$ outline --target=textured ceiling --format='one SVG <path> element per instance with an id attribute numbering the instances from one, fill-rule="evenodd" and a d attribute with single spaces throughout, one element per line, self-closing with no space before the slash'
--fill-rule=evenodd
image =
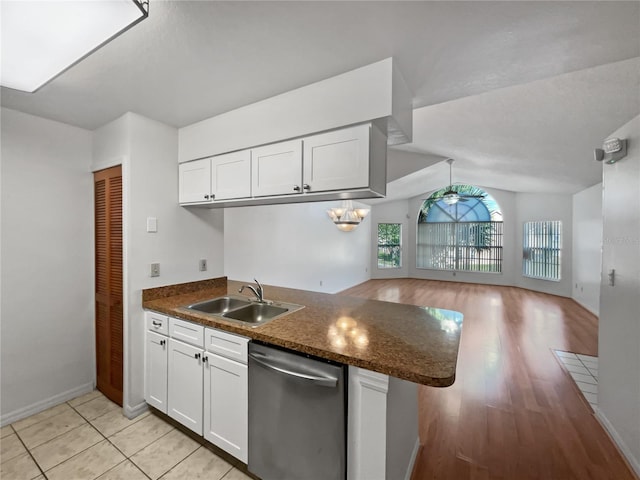
<path id="1" fill-rule="evenodd" d="M 594 161 L 593 148 L 601 148 L 603 140 L 616 129 L 640 113 L 640 57 L 533 82 L 484 93 L 414 110 L 414 141 L 397 149 L 425 155 L 433 165 L 410 175 L 389 175 L 388 199 L 405 198 L 438 188 L 448 182 L 448 167 L 443 161 L 433 164 L 433 158 L 455 158 L 454 181 L 520 192 L 574 193 L 601 181 L 602 164 Z M 389 157 L 393 163 L 406 164 L 405 156 L 395 157 L 392 152 Z M 389 167 L 391 172 L 400 167 Z"/>
<path id="2" fill-rule="evenodd" d="M 640 2 L 456 2 L 273 2 L 151 1 L 149 17 L 32 95 L 2 88 L 1 105 L 92 130 L 129 111 L 178 127 L 392 56 L 396 60 L 414 94 L 415 113 L 414 142 L 404 148 L 427 155 L 390 167 L 391 179 L 444 157 L 460 155 L 461 174 L 466 167 L 497 170 L 496 177 L 507 172 L 544 178 L 545 168 L 558 165 L 539 156 L 538 142 L 562 142 L 564 128 L 568 137 L 584 141 L 588 135 L 573 132 L 586 123 L 588 133 L 612 132 L 637 104 L 632 100 L 619 114 L 606 111 L 601 118 L 571 117 L 571 111 L 607 110 L 606 100 L 612 92 L 605 79 L 588 77 L 575 91 L 557 91 L 565 85 L 553 83 L 554 77 L 640 56 Z M 572 188 L 594 183 L 594 172 L 571 179 L 564 167 L 549 189 Z M 572 162 L 602 140 L 589 136 L 590 143 L 561 161 Z M 539 180 L 528 186 L 523 180 L 522 187 L 535 191 L 541 188 Z M 620 90 L 621 97 L 637 96 L 634 91 Z M 618 87 L 626 90 L 633 81 L 624 81 Z M 553 81 L 546 87 L 537 81 Z M 564 121 L 550 122 L 560 115 Z M 590 97 L 582 103 L 581 94 Z"/>

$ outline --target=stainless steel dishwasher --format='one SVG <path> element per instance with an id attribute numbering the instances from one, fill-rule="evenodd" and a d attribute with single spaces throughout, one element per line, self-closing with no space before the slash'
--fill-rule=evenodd
<path id="1" fill-rule="evenodd" d="M 252 342 L 249 346 L 249 440 L 248 470 L 264 480 L 344 480 L 346 476 L 346 426 L 345 405 L 346 395 L 344 366 Z"/>

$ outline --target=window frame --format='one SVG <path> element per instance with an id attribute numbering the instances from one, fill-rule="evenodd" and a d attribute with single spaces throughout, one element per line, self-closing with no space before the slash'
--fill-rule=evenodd
<path id="1" fill-rule="evenodd" d="M 504 266 L 504 249 L 505 227 L 500 206 L 494 198 L 482 188 L 467 184 L 456 186 L 464 193 L 476 195 L 476 204 L 469 204 L 472 208 L 459 212 L 457 202 L 455 206 L 443 204 L 442 196 L 444 189 L 435 192 L 421 204 L 416 223 L 416 248 L 415 265 L 416 269 L 458 273 L 502 274 Z M 477 208 L 483 207 L 489 216 L 486 220 L 478 213 L 470 214 Z M 440 209 L 446 215 L 431 216 L 432 209 Z M 478 195 L 482 196 L 479 200 Z"/>
<path id="2" fill-rule="evenodd" d="M 561 220 L 540 220 L 523 222 L 522 257 L 522 277 L 540 280 L 558 282 L 562 281 L 563 226 Z M 542 257 L 544 261 L 532 261 L 533 256 Z M 548 260 L 556 260 L 551 262 Z"/>
<path id="3" fill-rule="evenodd" d="M 402 223 L 394 222 L 379 222 L 377 225 L 377 249 L 376 262 L 377 268 L 381 270 L 396 269 L 401 269 L 402 267 L 402 230 Z M 380 229 L 381 225 L 394 226 L 398 226 L 398 243 L 380 243 Z M 397 247 L 398 251 L 398 265 L 388 264 L 380 265 L 380 260 L 381 248 L 391 248 Z"/>

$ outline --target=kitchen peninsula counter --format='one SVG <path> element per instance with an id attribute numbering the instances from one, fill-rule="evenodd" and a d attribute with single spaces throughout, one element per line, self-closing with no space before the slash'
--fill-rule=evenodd
<path id="1" fill-rule="evenodd" d="M 143 290 L 143 308 L 234 333 L 282 347 L 420 384 L 444 388 L 454 383 L 458 350 L 462 328 L 462 314 L 454 311 L 409 305 L 271 286 L 265 286 L 264 293 L 265 299 L 304 305 L 301 309 L 256 327 L 187 309 L 187 305 L 226 295 L 238 296 L 238 289 L 243 284 L 223 277 L 214 279 Z"/>

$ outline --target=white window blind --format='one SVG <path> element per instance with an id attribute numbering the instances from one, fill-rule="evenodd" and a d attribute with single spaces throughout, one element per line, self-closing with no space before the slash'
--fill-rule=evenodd
<path id="1" fill-rule="evenodd" d="M 562 224 L 562 221 L 537 221 L 533 222 L 525 222 L 523 233 L 523 276 L 527 277 L 552 281 L 559 281 L 561 277 Z"/>

